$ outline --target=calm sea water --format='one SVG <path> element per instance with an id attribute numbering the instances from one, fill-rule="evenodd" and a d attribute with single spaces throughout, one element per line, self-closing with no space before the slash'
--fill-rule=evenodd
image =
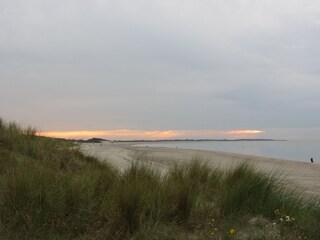
<path id="1" fill-rule="evenodd" d="M 320 163 L 320 141 L 314 141 L 303 140 L 299 141 L 217 141 L 181 142 L 161 142 L 148 144 L 151 147 L 159 147 L 178 148 L 185 149 L 206 150 L 227 152 L 245 154 L 268 157 L 300 161 L 306 162 L 310 162 L 310 158 L 312 157 L 315 163 Z M 140 146 L 146 146 L 147 144 L 139 145 Z"/>

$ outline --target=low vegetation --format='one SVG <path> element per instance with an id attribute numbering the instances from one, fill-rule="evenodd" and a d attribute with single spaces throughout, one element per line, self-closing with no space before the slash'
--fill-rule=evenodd
<path id="1" fill-rule="evenodd" d="M 212 168 L 195 159 L 185 164 L 172 166 L 165 175 L 137 159 L 132 164 L 126 171 L 120 173 L 107 164 L 102 164 L 92 157 L 83 155 L 72 142 L 36 136 L 36 130 L 29 128 L 25 130 L 13 123 L 5 123 L 0 120 L 0 239 L 108 239 L 112 240 L 135 239 L 168 239 L 266 239 L 320 239 L 320 205 L 317 199 L 305 201 L 299 193 L 287 190 L 279 175 L 266 175 L 247 163 L 241 163 L 226 171 Z"/>

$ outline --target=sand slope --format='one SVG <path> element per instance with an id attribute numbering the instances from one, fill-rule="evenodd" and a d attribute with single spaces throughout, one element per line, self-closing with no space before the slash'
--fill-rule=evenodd
<path id="1" fill-rule="evenodd" d="M 198 150 L 175 149 L 165 148 L 135 147 L 127 143 L 113 143 L 105 142 L 101 144 L 82 144 L 81 147 L 82 151 L 88 154 L 98 157 L 102 162 L 106 161 L 122 171 L 128 167 L 136 157 L 145 159 L 164 172 L 173 162 L 183 162 L 191 160 L 194 157 L 199 157 L 210 165 L 222 168 L 228 168 L 242 161 L 247 161 L 252 163 L 258 168 L 266 172 L 281 171 L 287 182 L 290 187 L 302 190 L 307 194 L 320 196 L 320 164 L 315 164 L 286 160 L 238 154 L 229 153 Z"/>

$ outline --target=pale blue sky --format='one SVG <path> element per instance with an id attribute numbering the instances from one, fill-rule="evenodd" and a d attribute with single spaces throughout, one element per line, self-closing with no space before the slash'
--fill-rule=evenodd
<path id="1" fill-rule="evenodd" d="M 231 0 L 223 1 L 195 0 L 163 0 L 159 1 L 141 0 L 137 1 L 123 0 L 116 1 L 106 0 L 0 0 L 0 113 L 2 118 L 33 125 L 44 131 L 94 130 L 128 129 L 143 130 L 199 130 L 225 131 L 237 129 L 257 129 L 266 131 L 265 136 L 285 138 L 317 138 L 320 131 L 320 2 L 315 0 L 285 0 L 281 1 Z"/>

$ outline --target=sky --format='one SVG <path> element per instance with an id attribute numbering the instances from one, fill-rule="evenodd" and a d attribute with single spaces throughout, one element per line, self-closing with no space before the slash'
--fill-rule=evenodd
<path id="1" fill-rule="evenodd" d="M 0 117 L 5 120 L 33 126 L 46 135 L 78 138 L 103 137 L 114 139 L 206 138 L 243 138 L 320 139 L 320 1 L 314 0 L 173 0 L 54 0 L 0 0 Z"/>

